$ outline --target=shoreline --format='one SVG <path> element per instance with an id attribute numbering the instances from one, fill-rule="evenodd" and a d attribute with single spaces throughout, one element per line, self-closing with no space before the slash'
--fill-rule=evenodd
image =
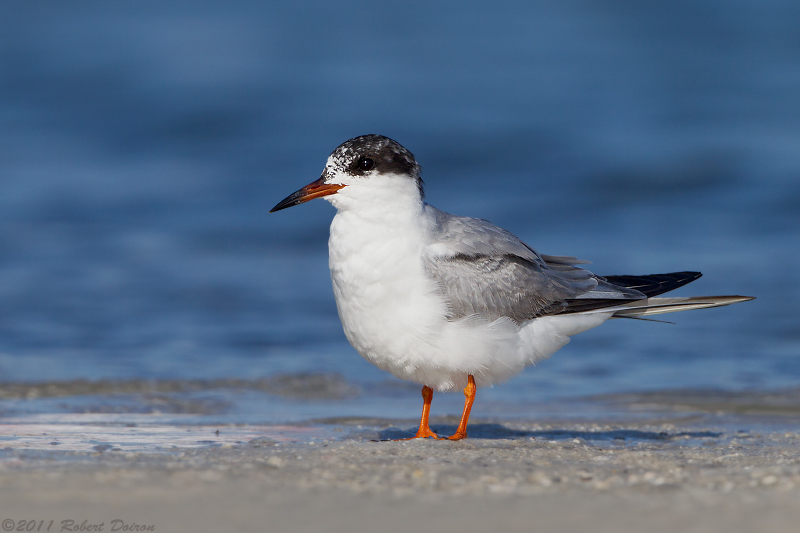
<path id="1" fill-rule="evenodd" d="M 756 417 L 742 417 L 717 425 L 707 419 L 692 422 L 658 416 L 642 422 L 511 422 L 476 419 L 468 440 L 453 442 L 427 440 L 387 441 L 382 439 L 406 436 L 410 420 L 398 429 L 396 421 L 355 419 L 334 425 L 261 426 L 220 426 L 219 442 L 125 452 L 122 445 L 88 451 L 19 446 L 0 449 L 0 519 L 105 521 L 106 531 L 111 520 L 156 525 L 156 531 L 314 531 L 405 531 L 415 525 L 467 529 L 501 527 L 510 531 L 531 531 L 534 526 L 561 529 L 677 531 L 795 531 L 800 519 L 800 428 L 789 418 L 779 431 L 760 431 L 757 427 L 773 427 L 776 422 Z M 141 429 L 130 436 L 140 440 L 148 426 L 97 425 L 119 435 L 123 429 Z M 96 440 L 89 426 L 76 423 L 64 431 L 85 432 L 87 441 Z M 211 432 L 212 427 L 173 426 L 176 433 Z M 446 430 L 451 424 L 445 418 L 437 423 Z M 261 436 L 234 440 L 258 432 Z M 175 437 L 164 432 L 166 443 Z"/>

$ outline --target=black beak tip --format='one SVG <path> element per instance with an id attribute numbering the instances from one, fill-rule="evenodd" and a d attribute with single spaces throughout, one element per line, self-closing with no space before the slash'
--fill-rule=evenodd
<path id="1" fill-rule="evenodd" d="M 285 203 L 281 201 L 281 203 L 272 208 L 269 212 L 270 213 L 276 212 L 287 208 L 292 206 L 293 204 L 288 203 L 284 205 L 281 205 Z"/>
<path id="2" fill-rule="evenodd" d="M 297 191 L 286 198 L 280 202 L 274 207 L 269 211 L 271 213 L 282 210 L 295 205 L 302 203 L 301 198 L 301 192 Z"/>

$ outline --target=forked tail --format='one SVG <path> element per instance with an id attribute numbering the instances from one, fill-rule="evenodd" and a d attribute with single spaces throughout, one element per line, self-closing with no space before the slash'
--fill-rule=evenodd
<path id="1" fill-rule="evenodd" d="M 593 311 L 594 312 L 602 312 L 615 311 L 611 318 L 639 318 L 652 315 L 669 313 L 694 309 L 700 309 L 723 306 L 755 299 L 755 297 L 735 296 L 676 297 L 672 298 L 664 297 L 650 298 L 627 303 L 621 305 Z"/>
<path id="2" fill-rule="evenodd" d="M 656 296 L 683 286 L 701 277 L 700 272 L 677 272 L 673 273 L 641 276 L 607 276 L 600 279 L 621 287 L 637 290 L 647 298 L 637 300 L 601 299 L 579 299 L 569 300 L 565 313 L 588 314 L 613 312 L 612 318 L 640 318 L 653 315 L 689 310 L 723 306 L 755 299 L 754 297 L 742 296 L 660 297 Z"/>

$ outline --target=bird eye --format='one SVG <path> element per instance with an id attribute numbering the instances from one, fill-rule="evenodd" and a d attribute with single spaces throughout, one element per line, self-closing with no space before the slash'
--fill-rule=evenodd
<path id="1" fill-rule="evenodd" d="M 366 171 L 364 172 L 371 170 L 374 166 L 374 161 L 369 158 L 363 157 L 359 159 L 358 164 L 358 168 L 362 171 Z"/>

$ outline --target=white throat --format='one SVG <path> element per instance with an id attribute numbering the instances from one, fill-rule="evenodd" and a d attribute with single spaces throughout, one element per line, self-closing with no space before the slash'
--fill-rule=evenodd
<path id="1" fill-rule="evenodd" d="M 348 185 L 328 198 L 338 211 L 332 222 L 329 243 L 329 263 L 337 307 L 347 338 L 360 354 L 378 366 L 399 376 L 408 375 L 406 367 L 431 350 L 419 344 L 418 339 L 436 336 L 436 331 L 446 319 L 446 305 L 438 294 L 436 284 L 424 271 L 422 256 L 429 240 L 427 222 L 421 197 L 413 180 L 397 176 L 378 176 L 369 178 L 369 183 Z"/>
<path id="2" fill-rule="evenodd" d="M 420 192 L 415 181 L 409 177 L 392 174 L 376 174 L 367 178 L 352 177 L 348 176 L 340 179 L 332 179 L 331 183 L 346 185 L 335 194 L 325 197 L 339 212 L 348 211 L 358 212 L 360 215 L 376 222 L 384 215 L 391 217 L 399 216 L 403 212 L 410 216 L 418 216 L 423 204 Z"/>

